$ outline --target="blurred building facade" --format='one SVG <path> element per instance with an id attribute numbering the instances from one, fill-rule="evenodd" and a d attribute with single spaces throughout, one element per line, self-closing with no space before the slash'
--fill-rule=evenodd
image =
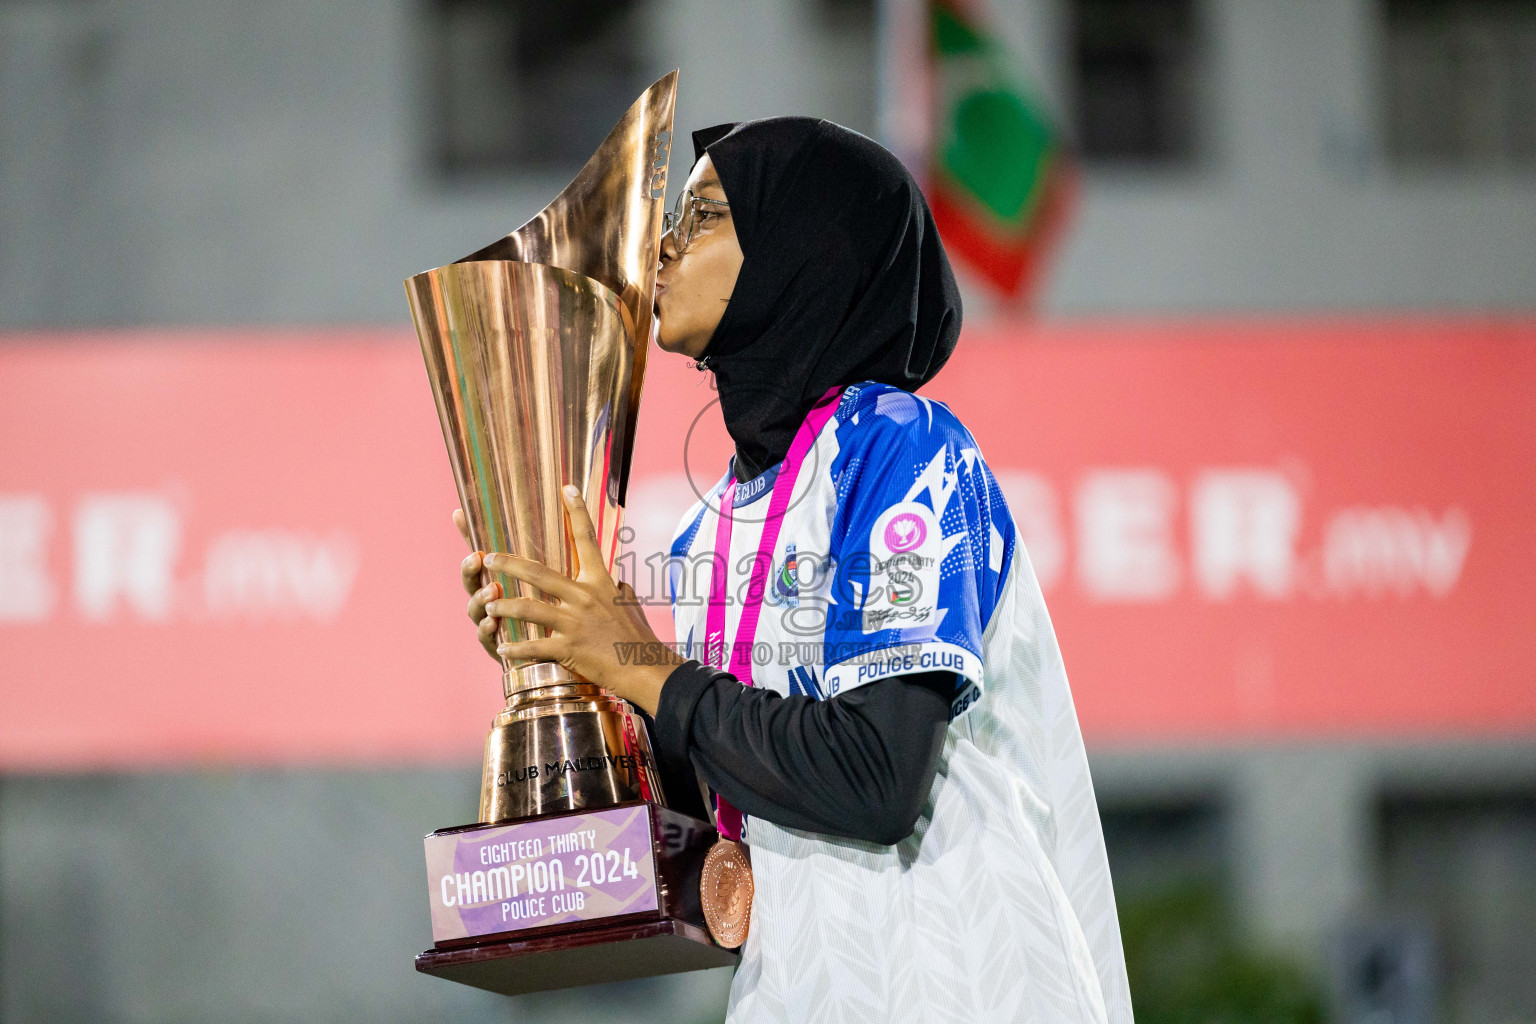
<path id="1" fill-rule="evenodd" d="M 437 0 L 422 3 L 8 2 L 0 19 L 0 329 L 404 323 L 400 279 L 481 245 L 535 213 L 564 183 L 630 96 L 671 67 L 682 67 L 678 133 L 722 121 L 784 113 L 818 114 L 873 134 L 881 127 L 881 9 L 861 0 L 610 0 L 575 6 Z M 996 1 L 993 14 L 1028 83 L 1071 129 L 1082 157 L 1082 198 L 1038 307 L 1044 315 L 1255 314 L 1409 310 L 1529 313 L 1536 300 L 1536 15 L 1531 4 L 1386 0 Z M 396 840 L 469 817 L 476 765 L 451 770 L 162 772 L 0 779 L 0 1017 L 6 1020 L 407 1019 L 443 1014 L 507 1015 L 504 1003 L 411 975 L 406 958 L 425 942 L 414 847 Z M 1155 901 L 1177 882 L 1221 892 L 1237 935 L 1322 991 L 1335 1019 L 1506 1021 L 1536 1016 L 1536 944 L 1527 923 L 1536 907 L 1536 743 L 1444 737 L 1096 749 L 1093 761 L 1122 902 Z M 727 980 L 711 975 L 521 1003 L 528 1015 L 579 1007 L 587 1019 L 711 1019 Z M 379 850 L 373 877 L 332 877 L 329 854 L 292 838 L 326 832 Z M 312 908 L 340 894 L 375 911 L 345 925 L 327 924 Z M 1005 315 L 1007 307 L 971 288 L 973 316 Z"/>
<path id="2" fill-rule="evenodd" d="M 696 0 L 604 0 L 574 29 L 549 13 L 518 35 L 519 12 L 543 5 L 440 0 L 410 4 L 36 3 L 13 0 L 0 9 L 4 232 L 13 243 L 0 256 L 0 322 L 9 327 L 126 324 L 396 322 L 397 280 L 521 221 L 544 204 L 623 100 L 662 72 L 681 66 L 680 128 L 791 111 L 820 115 L 876 133 L 879 14 L 871 0 L 785 0 L 724 6 Z M 1528 308 L 1535 271 L 1529 7 L 1385 0 L 1312 0 L 1279 6 L 1255 0 L 1021 0 L 993 5 L 996 24 L 1031 87 L 1072 126 L 1086 156 L 1082 203 L 1042 302 L 1046 313 Z M 1433 18 L 1436 9 L 1492 9 L 1491 15 Z"/>

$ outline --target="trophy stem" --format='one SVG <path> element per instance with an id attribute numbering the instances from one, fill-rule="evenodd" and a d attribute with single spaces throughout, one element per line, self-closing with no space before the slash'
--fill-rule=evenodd
<path id="1" fill-rule="evenodd" d="M 579 680 L 572 672 L 556 662 L 543 661 L 514 666 L 508 665 L 504 666 L 503 679 L 504 698 L 510 703 L 518 692 L 548 686 L 574 683 Z"/>

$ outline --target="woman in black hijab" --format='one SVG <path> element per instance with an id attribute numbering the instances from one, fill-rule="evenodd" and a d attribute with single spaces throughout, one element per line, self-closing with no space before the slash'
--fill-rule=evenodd
<path id="1" fill-rule="evenodd" d="M 781 459 L 808 409 L 831 386 L 876 381 L 914 392 L 937 374 L 955 348 L 961 321 L 960 297 L 925 199 L 903 166 L 875 142 L 827 122 L 804 118 L 777 118 L 740 125 L 725 125 L 695 133 L 696 158 L 708 159 L 731 201 L 730 215 L 745 260 L 724 314 L 700 355 L 715 374 L 727 428 L 736 444 L 736 478 L 747 481 Z M 676 263 L 674 247 L 663 254 L 663 286 Z"/>
<path id="2" fill-rule="evenodd" d="M 823 120 L 779 117 L 696 132 L 695 164 L 664 242 L 657 294 L 661 348 L 692 357 L 713 373 L 735 454 L 726 475 L 685 517 L 670 553 L 675 620 L 688 656 L 668 650 L 647 667 L 617 653 L 656 640 L 628 590 L 605 573 L 587 515 L 572 487 L 565 497 L 584 570 L 575 582 L 513 555 L 486 554 L 483 566 L 522 578 L 557 598 L 556 605 L 476 589 L 483 560 L 472 554 L 462 568 L 482 641 L 494 654 L 559 661 L 654 716 L 653 743 L 672 805 L 715 818 L 723 836 L 749 842 L 756 890 L 729 1020 L 929 1020 L 939 1016 L 1131 1022 L 1112 894 L 1080 736 L 1044 603 L 996 484 L 971 436 L 946 407 L 911 394 L 937 374 L 956 346 L 960 299 L 925 200 L 899 161 L 872 141 Z M 551 637 L 494 649 L 497 617 L 523 618 L 551 627 Z M 694 774 L 706 785 L 709 808 L 690 802 Z"/>

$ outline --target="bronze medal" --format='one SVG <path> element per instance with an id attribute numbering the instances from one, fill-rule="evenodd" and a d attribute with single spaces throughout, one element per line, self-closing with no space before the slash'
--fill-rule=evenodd
<path id="1" fill-rule="evenodd" d="M 711 935 L 720 946 L 730 949 L 738 948 L 747 937 L 754 891 L 750 861 L 745 847 L 734 841 L 722 839 L 711 848 L 705 858 L 700 879 L 700 894 L 704 917 Z"/>

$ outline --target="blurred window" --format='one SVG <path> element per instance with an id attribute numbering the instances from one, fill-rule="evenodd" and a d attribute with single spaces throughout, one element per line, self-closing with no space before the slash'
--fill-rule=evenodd
<path id="1" fill-rule="evenodd" d="M 876 12 L 877 5 L 876 0 L 815 0 L 816 13 L 827 29 L 872 37 L 875 30 Z"/>
<path id="2" fill-rule="evenodd" d="M 820 81 L 817 114 L 870 136 L 875 133 L 876 79 L 876 40 L 877 0 L 816 0 L 806 8 L 811 16 L 808 42 L 814 48 Z"/>
<path id="3" fill-rule="evenodd" d="M 1117 898 L 1123 900 L 1194 882 L 1225 889 L 1229 855 L 1225 816 L 1215 799 L 1167 803 L 1156 802 L 1123 804 L 1110 801 L 1100 802 L 1100 815 Z"/>
<path id="4" fill-rule="evenodd" d="M 1470 166 L 1536 166 L 1536 0 L 1385 0 L 1384 88 L 1388 150 L 1395 162 L 1408 165 L 1439 164 Z"/>
<path id="5" fill-rule="evenodd" d="M 635 0 L 586 0 L 578 4 L 551 3 L 546 0 L 436 0 L 428 6 L 426 22 L 429 47 L 428 82 L 434 96 L 431 124 L 435 164 L 447 176 L 493 174 L 529 169 L 569 170 L 581 166 L 649 81 L 639 22 L 643 5 Z"/>
<path id="6" fill-rule="evenodd" d="M 1172 164 L 1190 161 L 1196 154 L 1198 115 L 1195 89 L 1199 48 L 1196 14 L 1192 0 L 1070 0 L 1076 129 L 1081 154 L 1089 160 Z"/>
<path id="7" fill-rule="evenodd" d="M 1536 791 L 1477 797 L 1389 798 L 1381 808 L 1381 894 L 1387 918 L 1422 928 L 1432 944 L 1442 1011 L 1438 1019 L 1473 1024 L 1536 1019 L 1536 928 Z"/>
<path id="8" fill-rule="evenodd" d="M 1231 855 L 1225 814 L 1214 798 L 1189 802 L 1099 805 L 1113 884 L 1136 1022 L 1222 1021 L 1231 1024 L 1321 1024 L 1323 996 L 1317 984 L 1285 958 L 1250 945 L 1230 895 Z"/>

